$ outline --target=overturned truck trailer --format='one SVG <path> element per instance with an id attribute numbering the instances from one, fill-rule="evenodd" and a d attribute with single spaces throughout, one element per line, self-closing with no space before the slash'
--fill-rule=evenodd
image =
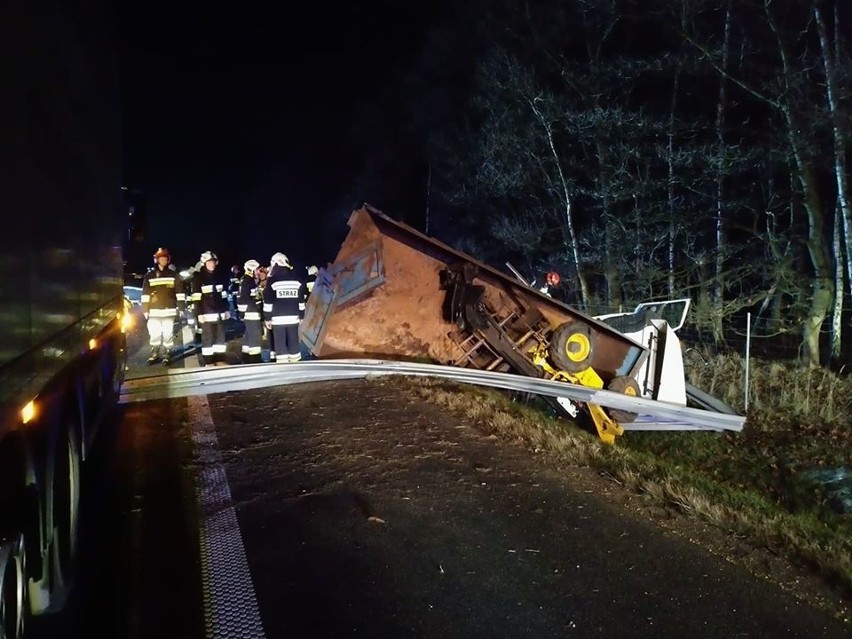
<path id="1" fill-rule="evenodd" d="M 686 405 L 686 390 L 678 341 L 662 319 L 644 319 L 637 333 L 629 335 L 612 326 L 635 320 L 627 315 L 603 321 L 583 313 L 388 216 L 367 204 L 351 213 L 349 231 L 334 262 L 320 270 L 309 299 L 301 329 L 301 340 L 318 359 L 365 357 L 436 363 L 566 382 L 566 397 L 548 398 L 556 410 L 575 418 L 579 407 L 585 409 L 603 442 L 611 443 L 639 413 L 621 408 L 606 408 L 596 403 L 572 400 L 570 389 L 576 385 L 612 391 L 624 395 Z M 652 329 L 652 339 L 641 341 L 648 333 L 646 327 Z M 732 412 L 720 403 L 712 408 Z M 648 401 L 638 402 L 647 414 Z"/>

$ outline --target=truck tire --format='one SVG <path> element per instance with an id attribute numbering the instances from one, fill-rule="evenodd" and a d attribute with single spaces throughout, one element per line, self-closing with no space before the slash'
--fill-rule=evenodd
<path id="1" fill-rule="evenodd" d="M 590 366 L 594 353 L 594 335 L 589 326 L 580 322 L 564 322 L 554 331 L 551 337 L 548 352 L 553 365 L 559 370 L 574 374 L 582 371 Z"/>
<path id="2" fill-rule="evenodd" d="M 69 422 L 65 428 L 60 431 L 51 473 L 48 502 L 48 520 L 52 530 L 50 548 L 48 553 L 46 567 L 50 586 L 49 613 L 63 609 L 73 587 L 76 577 L 80 515 L 81 461 L 81 454 L 75 431 Z"/>
<path id="3" fill-rule="evenodd" d="M 28 592 L 25 581 L 26 565 L 26 555 L 23 534 L 17 534 L 6 540 L 0 540 L 0 631 L 5 639 L 21 639 L 24 635 L 29 605 L 27 597 Z"/>
<path id="4" fill-rule="evenodd" d="M 641 394 L 639 386 L 634 378 L 626 376 L 617 376 L 611 380 L 606 389 L 608 390 L 639 398 Z M 619 409 L 608 409 L 610 417 L 619 423 L 629 423 L 634 421 L 637 417 L 637 413 L 626 411 Z"/>

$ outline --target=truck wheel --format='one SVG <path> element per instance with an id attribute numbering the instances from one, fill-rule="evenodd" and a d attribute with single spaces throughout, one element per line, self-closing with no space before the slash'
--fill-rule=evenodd
<path id="1" fill-rule="evenodd" d="M 125 377 L 126 357 L 126 349 L 118 337 L 117 338 L 110 342 L 109 347 L 105 352 L 99 367 L 100 374 L 98 392 L 98 402 L 105 407 L 104 414 L 109 414 L 117 404 Z"/>
<path id="2" fill-rule="evenodd" d="M 0 543 L 0 636 L 9 639 L 20 639 L 24 636 L 25 622 L 28 612 L 27 588 L 25 583 L 26 565 L 26 556 L 23 535 L 19 534 L 11 540 Z"/>
<path id="3" fill-rule="evenodd" d="M 620 393 L 634 397 L 640 397 L 640 389 L 638 383 L 632 377 L 624 376 L 619 376 L 614 378 L 607 386 L 607 390 Z M 637 413 L 616 409 L 608 409 L 611 418 L 620 423 L 630 423 L 636 419 Z"/>
<path id="4" fill-rule="evenodd" d="M 51 587 L 50 600 L 50 611 L 63 609 L 73 584 L 76 570 L 80 516 L 81 460 L 80 451 L 74 431 L 69 424 L 61 437 L 54 462 L 53 479 L 51 488 L 50 515 L 52 526 L 52 540 L 50 554 Z"/>
<path id="5" fill-rule="evenodd" d="M 570 373 L 578 373 L 589 367 L 594 353 L 594 336 L 589 326 L 579 322 L 566 322 L 559 326 L 552 334 L 548 351 L 553 364 L 558 369 Z"/>

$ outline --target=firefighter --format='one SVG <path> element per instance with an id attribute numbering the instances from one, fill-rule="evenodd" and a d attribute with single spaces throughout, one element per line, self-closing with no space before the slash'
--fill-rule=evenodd
<path id="1" fill-rule="evenodd" d="M 262 309 L 262 300 L 258 300 L 258 285 L 257 274 L 260 268 L 258 260 L 250 259 L 244 263 L 244 273 L 241 278 L 236 300 L 237 309 L 243 319 L 245 327 L 241 350 L 243 363 L 261 363 L 261 348 L 263 327 L 261 315 Z"/>
<path id="2" fill-rule="evenodd" d="M 231 314 L 235 319 L 239 319 L 238 312 L 236 306 L 237 302 L 236 302 L 239 292 L 239 288 L 241 283 L 243 271 L 239 265 L 233 265 L 230 270 L 229 285 L 228 283 L 227 297 Z"/>
<path id="3" fill-rule="evenodd" d="M 263 313 L 265 324 L 272 332 L 272 351 L 270 355 L 271 361 L 293 362 L 301 360 L 301 352 L 299 340 L 299 327 L 300 319 L 305 307 L 305 284 L 292 274 L 293 268 L 285 254 L 278 252 L 273 255 L 263 298 Z"/>
<path id="4" fill-rule="evenodd" d="M 186 306 L 186 297 L 182 280 L 170 263 L 171 259 L 168 249 L 160 248 L 153 255 L 154 267 L 148 271 L 143 279 L 141 298 L 142 311 L 147 323 L 151 352 L 146 364 L 151 365 L 159 361 L 166 365 L 170 363 L 173 353 L 176 322 L 184 315 Z"/>
<path id="5" fill-rule="evenodd" d="M 227 283 L 216 272 L 218 261 L 216 254 L 211 251 L 205 251 L 200 258 L 201 268 L 193 275 L 192 298 L 195 307 L 196 319 L 201 328 L 201 351 L 198 363 L 203 366 L 212 366 L 225 363 L 226 343 L 224 321 L 230 319 L 227 296 Z"/>
<path id="6" fill-rule="evenodd" d="M 306 283 L 306 298 L 309 297 L 313 290 L 318 272 L 318 268 L 315 264 L 307 267 L 307 275 L 308 275 Z"/>
<path id="7" fill-rule="evenodd" d="M 263 307 L 263 298 L 264 292 L 268 278 L 268 266 L 261 265 L 255 270 L 256 285 L 256 301 L 262 315 Z M 262 337 L 261 342 L 262 346 L 261 355 L 261 361 L 266 362 L 270 361 L 270 354 L 272 343 L 271 331 L 267 327 L 263 321 L 261 321 Z"/>
<path id="8" fill-rule="evenodd" d="M 541 292 L 550 297 L 552 297 L 550 289 L 558 286 L 561 280 L 560 276 L 557 272 L 553 271 L 549 271 L 546 275 L 545 281 L 545 285 L 539 288 L 540 292 Z"/>

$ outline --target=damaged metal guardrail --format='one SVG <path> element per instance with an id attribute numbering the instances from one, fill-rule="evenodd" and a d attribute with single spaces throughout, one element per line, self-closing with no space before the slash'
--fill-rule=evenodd
<path id="1" fill-rule="evenodd" d="M 535 394 L 553 398 L 561 398 L 584 404 L 594 404 L 637 414 L 633 422 L 624 424 L 625 430 L 681 430 L 740 431 L 745 421 L 745 416 L 717 412 L 642 398 L 565 382 L 534 378 L 508 373 L 470 369 L 451 366 L 370 359 L 328 359 L 291 363 L 242 365 L 214 368 L 171 370 L 166 374 L 127 380 L 122 389 L 120 402 L 124 403 L 265 388 L 275 386 L 394 375 L 435 377 L 462 383 Z"/>

